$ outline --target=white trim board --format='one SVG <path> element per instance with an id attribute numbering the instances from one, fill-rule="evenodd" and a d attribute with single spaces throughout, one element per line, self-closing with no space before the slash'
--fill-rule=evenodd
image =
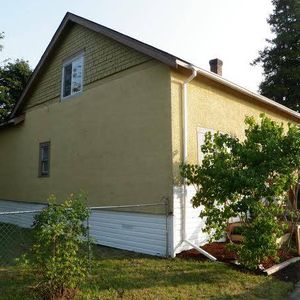
<path id="1" fill-rule="evenodd" d="M 182 251 L 191 249 L 192 247 L 186 243 L 182 243 L 183 237 L 183 186 L 173 186 L 173 210 L 172 225 L 169 226 L 170 230 L 170 252 L 172 258 Z M 199 217 L 202 208 L 193 208 L 192 205 L 191 200 L 195 193 L 196 192 L 193 186 L 187 186 L 187 214 L 188 217 L 186 223 L 187 239 L 196 245 L 200 246 L 206 243 L 209 237 L 208 234 L 204 233 L 203 229 L 205 225 L 205 219 Z"/>

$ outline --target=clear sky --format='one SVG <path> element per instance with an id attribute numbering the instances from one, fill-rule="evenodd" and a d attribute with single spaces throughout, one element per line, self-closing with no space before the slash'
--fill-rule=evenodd
<path id="1" fill-rule="evenodd" d="M 209 69 L 208 60 L 218 57 L 223 60 L 223 77 L 254 91 L 258 91 L 258 85 L 262 78 L 262 68 L 250 66 L 250 62 L 258 56 L 258 52 L 266 45 L 265 39 L 271 36 L 269 25 L 265 22 L 272 10 L 271 0 L 119 0 L 15 0 L 11 1 L 0 0 L 0 31 L 5 31 L 4 49 L 0 54 L 0 62 L 7 58 L 25 58 L 34 68 L 66 12 L 69 11 L 126 34 L 177 56 L 205 69 Z"/>

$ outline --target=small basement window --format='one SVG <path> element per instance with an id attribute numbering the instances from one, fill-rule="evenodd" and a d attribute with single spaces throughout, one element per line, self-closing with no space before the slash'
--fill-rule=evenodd
<path id="1" fill-rule="evenodd" d="M 44 142 L 39 144 L 39 177 L 48 177 L 50 174 L 50 142 Z"/>
<path id="2" fill-rule="evenodd" d="M 62 89 L 61 98 L 64 99 L 81 92 L 83 87 L 83 63 L 84 61 L 83 54 L 81 54 L 69 60 L 68 60 L 63 64 L 62 79 Z"/>

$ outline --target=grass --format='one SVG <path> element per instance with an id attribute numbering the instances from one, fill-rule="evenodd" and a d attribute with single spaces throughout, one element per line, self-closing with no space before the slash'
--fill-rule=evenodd
<path id="1" fill-rule="evenodd" d="M 165 299 L 211 299 L 215 300 L 236 299 L 245 299 L 249 300 L 256 299 L 284 299 L 293 288 L 293 284 L 280 281 L 274 278 L 255 275 L 248 273 L 243 273 L 233 269 L 223 263 L 203 262 L 193 260 L 171 259 L 166 259 L 137 254 L 135 253 L 97 246 L 94 250 L 94 266 L 91 276 L 82 287 L 77 299 L 83 300 L 92 299 Z M 0 269 L 0 300 L 26 300 L 33 299 L 32 290 L 34 283 L 34 278 L 27 274 L 20 272 L 16 266 L 7 266 Z M 21 251 L 17 248 L 18 240 L 17 235 L 14 241 L 17 254 Z"/>
<path id="2" fill-rule="evenodd" d="M 216 300 L 227 299 L 284 299 L 293 288 L 293 284 L 283 282 L 271 277 L 259 276 L 247 273 L 242 273 L 233 269 L 222 263 L 205 262 L 177 259 L 166 259 L 140 255 L 134 253 L 102 247 L 96 247 L 95 260 L 93 273 L 81 290 L 77 299 L 181 299 L 212 299 Z M 20 272 L 14 267 L 7 267 L 0 270 L 0 300 L 25 300 L 33 299 L 31 291 L 34 281 L 32 277 Z"/>

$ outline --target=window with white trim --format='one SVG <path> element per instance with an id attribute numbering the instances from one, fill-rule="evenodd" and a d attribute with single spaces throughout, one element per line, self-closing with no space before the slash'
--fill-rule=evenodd
<path id="1" fill-rule="evenodd" d="M 83 67 L 84 59 L 83 54 L 80 54 L 80 55 L 68 60 L 63 64 L 62 79 L 62 87 L 61 98 L 64 99 L 81 92 L 83 88 Z"/>
<path id="2" fill-rule="evenodd" d="M 212 136 L 213 135 L 215 131 L 212 129 L 202 128 L 198 128 L 197 131 L 197 136 L 198 154 L 198 163 L 199 165 L 202 164 L 203 158 L 204 160 L 204 155 L 201 149 L 205 142 L 205 135 L 207 132 L 211 132 Z"/>

